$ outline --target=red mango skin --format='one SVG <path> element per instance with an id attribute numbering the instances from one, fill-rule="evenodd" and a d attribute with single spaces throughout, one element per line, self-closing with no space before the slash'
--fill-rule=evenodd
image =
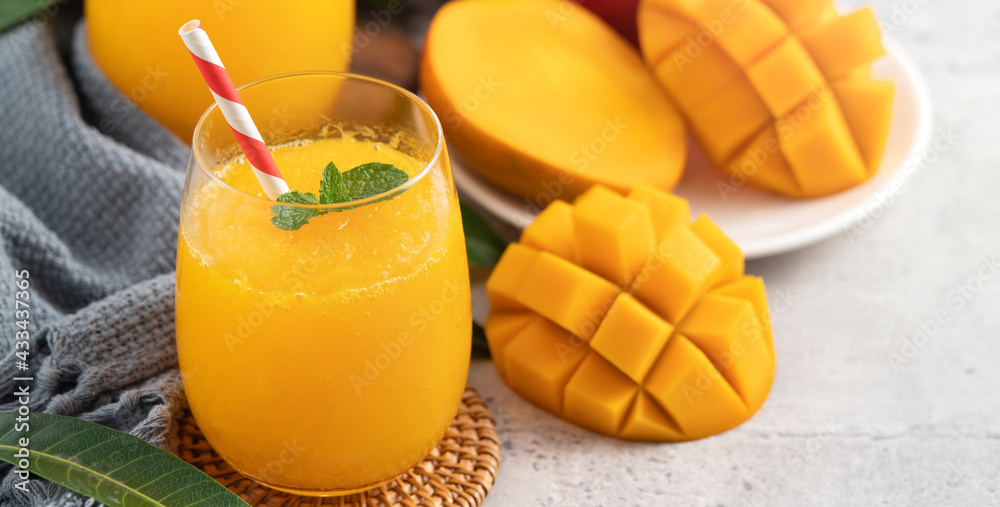
<path id="1" fill-rule="evenodd" d="M 635 47 L 639 48 L 637 29 L 637 12 L 639 0 L 573 0 L 577 3 L 584 6 L 604 20 Z"/>

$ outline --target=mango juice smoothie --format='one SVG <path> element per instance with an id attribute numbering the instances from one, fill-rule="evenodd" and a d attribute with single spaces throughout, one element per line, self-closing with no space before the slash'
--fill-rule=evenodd
<path id="1" fill-rule="evenodd" d="M 189 188 L 182 216 L 178 250 L 176 312 L 178 352 L 187 397 L 198 424 L 214 448 L 241 473 L 269 486 L 305 494 L 337 494 L 364 489 L 392 479 L 421 460 L 443 435 L 454 416 L 465 385 L 470 347 L 471 320 L 468 270 L 459 209 L 445 150 L 434 168 L 387 143 L 347 132 L 336 138 L 302 139 L 271 150 L 290 189 L 317 192 L 323 168 L 332 160 L 342 172 L 371 161 L 390 163 L 409 174 L 411 187 L 388 199 L 340 209 L 314 217 L 297 231 L 282 230 L 271 224 L 272 211 L 244 158 L 214 167 L 201 188 Z"/>

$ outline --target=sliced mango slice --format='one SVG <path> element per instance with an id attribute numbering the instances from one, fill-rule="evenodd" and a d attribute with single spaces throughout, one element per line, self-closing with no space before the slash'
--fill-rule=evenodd
<path id="1" fill-rule="evenodd" d="M 440 8 L 429 28 L 421 63 L 420 84 L 427 101 L 440 117 L 448 142 L 480 176 L 509 192 L 536 202 L 550 202 L 556 198 L 570 199 L 598 183 L 623 193 L 642 183 L 670 191 L 679 181 L 686 157 L 685 129 L 681 116 L 633 47 L 593 13 L 569 0 L 455 0 Z"/>
<path id="2" fill-rule="evenodd" d="M 700 216 L 692 223 L 687 202 L 652 187 L 639 186 L 625 197 L 598 186 L 569 203 L 556 202 L 522 233 L 522 242 L 510 245 L 486 285 L 492 308 L 484 329 L 499 373 L 511 388 L 536 405 L 575 424 L 605 435 L 634 440 L 679 441 L 705 437 L 734 427 L 751 416 L 764 403 L 774 375 L 774 353 L 765 290 L 760 279 L 743 275 L 744 261 L 740 250 L 708 217 Z M 552 247 L 556 224 L 563 225 L 558 248 Z M 626 285 L 619 280 L 636 266 L 640 266 Z M 574 245 L 573 255 L 556 255 L 570 243 Z"/>
<path id="3" fill-rule="evenodd" d="M 894 91 L 890 84 L 870 79 L 871 64 L 885 53 L 878 24 L 871 9 L 864 8 L 845 15 L 838 14 L 830 0 L 645 0 L 639 4 L 638 19 L 640 46 L 648 65 L 684 114 L 697 143 L 713 163 L 730 176 L 734 189 L 744 184 L 790 197 L 819 197 L 846 190 L 870 178 L 879 167 L 889 131 Z M 690 25 L 701 28 L 692 34 Z"/>

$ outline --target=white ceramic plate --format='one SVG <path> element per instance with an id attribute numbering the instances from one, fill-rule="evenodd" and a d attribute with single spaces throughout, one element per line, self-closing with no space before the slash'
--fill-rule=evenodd
<path id="1" fill-rule="evenodd" d="M 894 41 L 886 40 L 887 53 L 873 68 L 873 76 L 895 82 L 896 90 L 891 129 L 880 169 L 872 179 L 862 185 L 829 197 L 806 200 L 793 200 L 769 194 L 744 186 L 726 196 L 725 200 L 715 183 L 720 182 L 729 184 L 729 177 L 709 166 L 708 161 L 692 145 L 684 177 L 674 192 L 690 201 L 693 217 L 702 212 L 711 217 L 741 248 L 747 258 L 760 258 L 800 248 L 846 230 L 870 213 L 878 212 L 885 195 L 893 185 L 903 185 L 911 173 L 903 169 L 924 153 L 930 140 L 933 127 L 931 100 L 925 83 L 911 58 Z M 523 227 L 534 219 L 535 211 L 523 200 L 499 190 L 474 173 L 452 151 L 452 162 L 456 183 L 461 193 L 501 219 L 517 227 Z"/>

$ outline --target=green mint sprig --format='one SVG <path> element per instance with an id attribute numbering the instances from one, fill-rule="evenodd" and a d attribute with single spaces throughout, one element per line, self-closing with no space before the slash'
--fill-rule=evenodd
<path id="1" fill-rule="evenodd" d="M 375 162 L 360 165 L 343 173 L 339 171 L 334 163 L 330 162 L 323 170 L 318 199 L 314 193 L 294 191 L 283 193 L 276 200 L 280 203 L 313 205 L 342 203 L 363 199 L 389 191 L 405 183 L 409 178 L 408 174 L 390 164 Z M 325 210 L 275 205 L 272 209 L 273 214 L 272 224 L 281 229 L 291 231 L 296 230 L 307 224 L 311 218 L 327 213 L 332 210 Z M 345 207 L 333 211 L 342 211 L 352 209 L 354 207 Z"/>

